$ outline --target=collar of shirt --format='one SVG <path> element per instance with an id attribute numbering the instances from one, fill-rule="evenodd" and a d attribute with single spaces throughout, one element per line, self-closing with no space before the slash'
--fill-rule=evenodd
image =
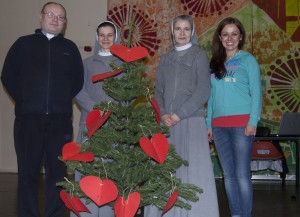
<path id="1" fill-rule="evenodd" d="M 178 51 L 182 51 L 187 49 L 191 47 L 192 45 L 191 41 L 190 43 L 187 44 L 179 47 L 175 46 L 175 50 Z"/>
<path id="2" fill-rule="evenodd" d="M 53 37 L 57 35 L 52 34 L 42 31 L 42 32 L 48 39 L 49 40 L 53 38 Z"/>
<path id="3" fill-rule="evenodd" d="M 108 51 L 104 52 L 103 51 L 99 51 L 98 54 L 100 56 L 112 56 L 112 53 Z"/>

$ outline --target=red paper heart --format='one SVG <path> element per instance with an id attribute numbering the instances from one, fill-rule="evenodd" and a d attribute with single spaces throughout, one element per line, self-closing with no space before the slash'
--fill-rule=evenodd
<path id="1" fill-rule="evenodd" d="M 151 104 L 153 108 L 156 120 L 159 125 L 160 123 L 160 109 L 158 104 L 155 98 L 152 98 L 150 101 Z"/>
<path id="2" fill-rule="evenodd" d="M 92 127 L 97 120 L 102 117 L 103 113 L 101 110 L 95 109 L 96 110 L 92 110 L 87 116 L 86 121 L 86 126 L 88 129 Z"/>
<path id="3" fill-rule="evenodd" d="M 110 180 L 102 180 L 99 178 L 95 176 L 87 176 L 83 178 L 82 178 L 79 183 L 81 190 L 92 200 L 99 206 L 101 206 L 115 200 L 117 198 L 118 194 L 118 190 L 115 184 Z"/>
<path id="4" fill-rule="evenodd" d="M 66 161 L 70 160 L 77 161 L 89 162 L 94 161 L 94 154 L 90 152 L 80 152 L 81 147 L 75 142 L 69 142 L 64 145 L 62 151 L 62 160 Z"/>
<path id="5" fill-rule="evenodd" d="M 148 54 L 148 50 L 144 47 L 135 47 L 129 48 L 122 45 L 114 44 L 110 49 L 111 52 L 122 59 L 127 62 L 130 62 L 141 59 L 147 56 Z"/>
<path id="6" fill-rule="evenodd" d="M 174 205 L 177 200 L 178 196 L 178 192 L 176 189 L 171 195 L 167 202 L 167 203 L 162 212 L 161 217 Z"/>
<path id="7" fill-rule="evenodd" d="M 116 70 L 115 70 L 111 72 L 107 72 L 95 75 L 92 78 L 92 82 L 95 83 L 95 82 L 100 81 L 106 78 L 111 77 L 112 77 L 119 74 L 123 71 L 125 70 L 123 69 L 118 69 Z"/>
<path id="8" fill-rule="evenodd" d="M 138 209 L 140 202 L 140 195 L 138 192 L 134 192 L 130 194 L 126 200 L 124 200 L 124 197 L 120 196 L 118 198 L 115 202 L 114 206 L 116 217 L 134 217 L 134 216 Z"/>
<path id="9" fill-rule="evenodd" d="M 111 114 L 111 111 L 106 112 L 103 116 L 101 111 L 96 109 L 96 110 L 91 111 L 88 115 L 86 119 L 86 126 L 88 130 L 88 137 L 90 138 L 95 132 L 97 130 L 105 123 Z"/>
<path id="10" fill-rule="evenodd" d="M 80 199 L 74 196 L 72 197 L 66 192 L 65 191 L 61 191 L 60 194 L 60 196 L 62 200 L 66 206 L 66 207 L 72 211 L 79 217 L 81 216 L 79 212 L 86 212 L 90 213 L 89 209 L 82 203 Z"/>
<path id="11" fill-rule="evenodd" d="M 169 144 L 167 139 L 164 135 L 160 133 L 157 133 L 152 137 L 152 141 L 145 137 L 141 137 L 139 141 L 141 147 L 146 154 L 161 164 L 163 164 L 166 158 L 168 151 Z"/>

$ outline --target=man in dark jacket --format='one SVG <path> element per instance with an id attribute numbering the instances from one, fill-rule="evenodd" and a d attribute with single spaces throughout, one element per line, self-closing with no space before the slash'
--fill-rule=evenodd
<path id="1" fill-rule="evenodd" d="M 18 217 L 27 217 L 40 216 L 39 212 L 37 188 L 40 169 L 43 163 L 45 170 L 46 183 L 45 202 L 45 211 L 44 216 L 49 217 L 62 217 L 64 214 L 64 205 L 59 196 L 60 189 L 56 187 L 56 183 L 63 180 L 66 170 L 64 163 L 58 160 L 58 156 L 60 156 L 64 144 L 71 141 L 73 132 L 72 121 L 72 100 L 82 88 L 83 82 L 83 69 L 82 60 L 77 46 L 71 41 L 65 38 L 60 34 L 66 23 L 66 10 L 60 3 L 50 2 L 44 5 L 40 14 L 40 21 L 41 29 L 37 29 L 34 34 L 21 37 L 13 44 L 8 53 L 4 64 L 1 79 L 4 87 L 15 102 L 15 109 L 14 140 L 18 163 Z"/>

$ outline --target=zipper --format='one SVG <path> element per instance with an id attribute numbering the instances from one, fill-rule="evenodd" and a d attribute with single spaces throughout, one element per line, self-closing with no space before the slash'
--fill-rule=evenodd
<path id="1" fill-rule="evenodd" d="M 47 82 L 46 97 L 46 109 L 45 113 L 48 114 L 49 114 L 49 96 L 50 80 L 50 76 L 51 68 L 50 64 L 51 58 L 50 52 L 51 54 L 51 48 L 50 43 L 51 43 L 50 41 L 52 40 L 48 40 L 48 62 L 47 77 Z"/>

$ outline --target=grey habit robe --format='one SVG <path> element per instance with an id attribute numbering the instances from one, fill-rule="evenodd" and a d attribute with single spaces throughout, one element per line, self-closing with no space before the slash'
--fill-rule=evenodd
<path id="1" fill-rule="evenodd" d="M 195 44 L 184 50 L 178 51 L 174 48 L 161 58 L 156 76 L 155 89 L 155 97 L 161 109 L 161 116 L 165 114 L 177 114 L 181 121 L 170 128 L 170 133 L 169 142 L 174 145 L 178 154 L 190 163 L 188 167 L 183 166 L 176 171 L 176 177 L 181 178 L 183 183 L 191 183 L 196 185 L 203 189 L 203 193 L 199 195 L 199 201 L 194 203 L 190 202 L 192 209 L 189 211 L 173 206 L 163 217 L 219 217 L 219 213 L 215 182 L 213 168 L 211 159 L 206 126 L 205 121 L 205 105 L 208 99 L 210 92 L 210 83 L 209 62 L 206 53 Z M 153 206 L 149 206 L 145 208 L 144 217 L 159 217 L 162 211 Z"/>

